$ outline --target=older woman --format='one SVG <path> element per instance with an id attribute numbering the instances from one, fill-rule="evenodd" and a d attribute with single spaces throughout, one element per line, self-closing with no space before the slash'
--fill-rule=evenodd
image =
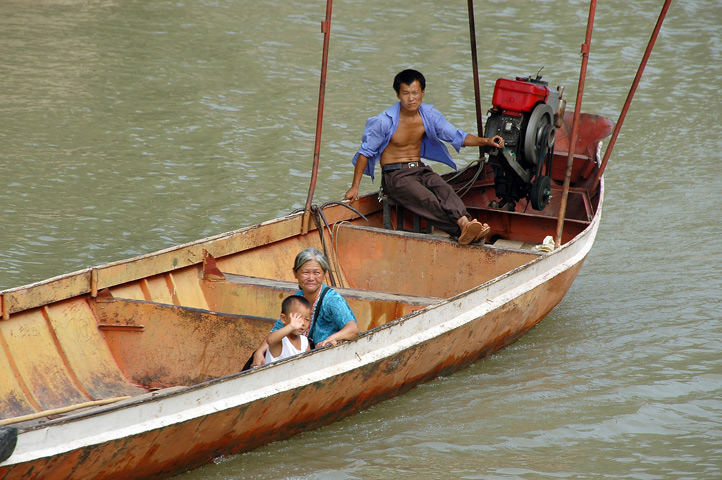
<path id="1" fill-rule="evenodd" d="M 300 295 L 306 298 L 312 306 L 311 322 L 308 334 L 309 340 L 316 348 L 331 345 L 336 345 L 338 341 L 355 338 L 358 334 L 358 326 L 354 315 L 345 299 L 337 292 L 323 283 L 323 279 L 330 268 L 329 262 L 324 254 L 315 248 L 307 248 L 299 253 L 295 259 L 293 270 L 300 289 L 295 295 Z M 264 356 L 268 344 L 264 343 L 254 354 L 252 366 L 258 366 L 264 364 Z M 271 331 L 283 328 L 283 324 L 279 318 Z"/>

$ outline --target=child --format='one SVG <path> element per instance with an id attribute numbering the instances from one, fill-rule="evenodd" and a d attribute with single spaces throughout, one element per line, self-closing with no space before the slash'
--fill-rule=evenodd
<path id="1" fill-rule="evenodd" d="M 309 327 L 312 307 L 306 298 L 294 295 L 285 298 L 282 304 L 282 311 L 280 317 L 285 326 L 270 333 L 267 338 L 268 348 L 265 354 L 265 363 L 269 363 L 289 357 L 309 350 L 309 344 L 308 339 L 305 335 Z"/>

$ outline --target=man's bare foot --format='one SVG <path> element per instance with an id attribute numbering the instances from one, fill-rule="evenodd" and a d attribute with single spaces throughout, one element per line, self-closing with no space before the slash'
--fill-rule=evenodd
<path id="1" fill-rule="evenodd" d="M 476 220 L 471 220 L 462 227 L 460 235 L 458 239 L 458 243 L 462 245 L 466 245 L 470 243 L 476 239 L 483 229 L 482 224 Z"/>
<path id="2" fill-rule="evenodd" d="M 489 225 L 485 223 L 483 223 L 480 231 L 478 235 L 474 238 L 473 242 L 477 242 L 482 241 L 480 242 L 484 243 L 486 237 L 490 232 L 491 229 Z"/>

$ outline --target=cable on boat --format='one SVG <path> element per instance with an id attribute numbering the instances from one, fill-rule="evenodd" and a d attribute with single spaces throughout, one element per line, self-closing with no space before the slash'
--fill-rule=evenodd
<path id="1" fill-rule="evenodd" d="M 324 233 L 324 226 L 328 231 L 329 236 L 332 242 L 334 241 L 334 234 L 323 212 L 326 207 L 333 205 L 338 205 L 347 208 L 368 222 L 368 218 L 356 209 L 344 202 L 338 201 L 329 201 L 320 206 L 316 205 L 311 205 L 310 210 L 319 233 L 324 255 L 328 258 L 331 259 L 326 243 Z M 329 271 L 329 276 L 332 286 L 338 286 L 332 271 Z M 305 212 L 306 208 L 300 208 L 291 212 L 292 215 L 300 212 Z"/>
<path id="2" fill-rule="evenodd" d="M 327 207 L 331 205 L 337 205 L 342 206 L 350 210 L 356 214 L 368 223 L 369 221 L 367 217 L 358 210 L 348 204 L 344 202 L 338 201 L 330 201 L 321 205 L 320 207 L 316 205 L 312 205 L 312 208 L 320 209 L 322 210 Z M 290 212 L 289 216 L 306 210 L 303 208 L 299 208 Z M 329 228 L 329 233 L 331 234 L 330 226 Z M 327 227 L 329 223 L 325 222 Z"/>
<path id="3" fill-rule="evenodd" d="M 315 219 L 321 238 L 322 245 L 324 249 L 324 253 L 329 259 L 334 258 L 334 263 L 337 273 L 339 270 L 336 246 L 336 236 L 332 230 L 323 212 L 323 209 L 331 205 L 339 205 L 349 209 L 361 217 L 368 223 L 368 219 L 359 211 L 344 202 L 336 201 L 330 201 L 323 204 L 319 207 L 315 206 L 312 207 Z M 329 236 L 334 247 L 334 254 L 332 257 L 326 246 L 323 234 L 323 230 L 319 222 L 322 221 L 329 233 Z M 329 272 L 330 279 L 333 286 L 338 286 L 332 272 Z M 341 276 L 339 274 L 339 281 L 341 280 Z"/>
<path id="4" fill-rule="evenodd" d="M 458 187 L 451 185 L 454 189 L 459 197 L 465 196 L 471 189 L 478 179 L 482 172 L 485 163 L 480 160 L 475 160 L 468 165 L 448 178 L 447 183 L 451 184 L 452 181 L 462 175 L 468 170 L 475 167 L 477 168 L 476 172 L 470 180 L 464 184 Z"/>
<path id="5" fill-rule="evenodd" d="M 329 254 L 325 239 L 323 224 L 329 229 L 329 234 L 333 242 L 333 237 L 330 228 L 321 208 L 315 205 L 311 205 L 311 212 L 319 234 L 324 255 L 329 259 Z M 332 286 L 337 286 L 335 278 L 332 269 L 329 269 L 329 278 Z"/>
<path id="6" fill-rule="evenodd" d="M 362 218 L 367 222 L 368 222 L 368 218 L 364 216 L 361 212 L 348 204 L 348 203 L 340 201 L 328 201 L 320 206 L 321 210 L 331 205 L 337 205 L 342 206 L 352 211 Z"/>
<path id="7" fill-rule="evenodd" d="M 334 228 L 334 234 L 332 238 L 333 251 L 333 256 L 329 257 L 333 263 L 335 268 L 337 272 L 341 271 L 340 265 L 340 261 L 338 253 L 338 247 L 339 227 L 350 222 L 345 220 L 338 222 L 334 223 L 333 230 Z M 340 286 L 344 288 L 343 276 L 339 273 L 339 278 Z"/>

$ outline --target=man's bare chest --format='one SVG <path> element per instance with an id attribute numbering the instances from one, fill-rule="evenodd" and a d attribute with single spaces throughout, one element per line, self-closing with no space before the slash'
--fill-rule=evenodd
<path id="1" fill-rule="evenodd" d="M 405 119 L 400 120 L 399 124 L 390 141 L 391 144 L 397 146 L 402 146 L 417 145 L 421 143 L 425 132 L 423 122 L 419 116 L 414 119 Z"/>

